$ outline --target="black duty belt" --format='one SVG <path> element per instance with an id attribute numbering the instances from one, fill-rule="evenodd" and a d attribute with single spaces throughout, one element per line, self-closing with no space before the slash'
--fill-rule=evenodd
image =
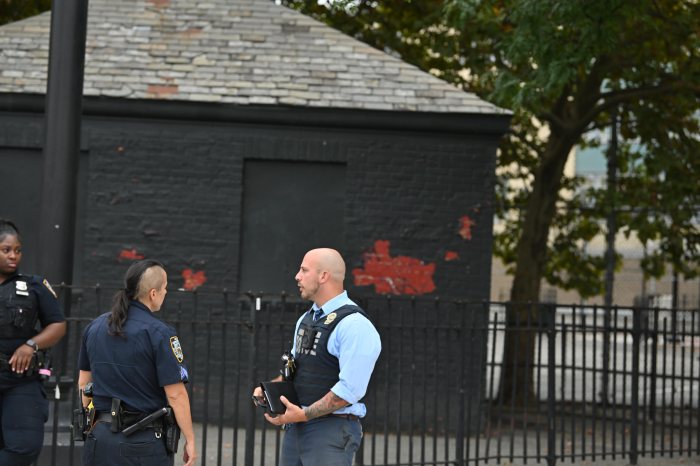
<path id="1" fill-rule="evenodd" d="M 125 428 L 136 423 L 141 419 L 142 419 L 147 415 L 139 413 L 140 414 L 126 415 L 127 416 L 122 415 L 121 421 L 122 423 L 122 427 Z M 111 413 L 108 411 L 97 411 L 95 417 L 94 423 L 100 422 L 111 423 L 112 419 Z M 162 420 L 158 420 L 144 426 L 143 428 L 151 428 L 162 427 Z"/>
<path id="2" fill-rule="evenodd" d="M 344 418 L 350 420 L 358 420 L 362 419 L 358 416 L 353 414 L 328 414 L 330 415 L 322 416 L 323 417 L 339 417 Z"/>

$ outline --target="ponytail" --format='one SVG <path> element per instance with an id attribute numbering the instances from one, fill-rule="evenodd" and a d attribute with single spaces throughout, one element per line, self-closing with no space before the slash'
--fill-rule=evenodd
<path id="1" fill-rule="evenodd" d="M 127 292 L 125 289 L 121 289 L 114 295 L 110 315 L 108 318 L 109 330 L 109 335 L 124 336 L 122 329 L 123 325 L 126 320 L 128 313 L 127 313 L 130 302 L 130 300 L 127 296 Z"/>
<path id="2" fill-rule="evenodd" d="M 128 309 L 131 301 L 136 300 L 138 296 L 141 279 L 145 271 L 152 267 L 165 268 L 158 260 L 142 260 L 132 264 L 124 275 L 124 288 L 121 289 L 114 295 L 110 313 L 108 320 L 109 334 L 124 337 L 123 326 L 128 316 Z"/>

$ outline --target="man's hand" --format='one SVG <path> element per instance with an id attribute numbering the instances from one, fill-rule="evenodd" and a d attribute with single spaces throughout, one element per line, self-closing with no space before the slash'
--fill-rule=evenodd
<path id="1" fill-rule="evenodd" d="M 279 426 L 284 424 L 288 424 L 300 422 L 304 422 L 308 420 L 302 408 L 288 401 L 286 397 L 280 395 L 280 400 L 286 407 L 285 414 L 274 416 L 265 413 L 265 418 L 271 423 Z"/>

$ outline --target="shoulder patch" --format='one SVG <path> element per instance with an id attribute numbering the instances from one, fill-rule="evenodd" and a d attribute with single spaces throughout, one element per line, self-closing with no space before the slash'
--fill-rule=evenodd
<path id="1" fill-rule="evenodd" d="M 173 352 L 173 353 L 178 361 L 178 362 L 182 362 L 184 358 L 183 352 L 178 338 L 177 336 L 174 336 L 170 338 L 170 345 Z"/>
<path id="2" fill-rule="evenodd" d="M 46 279 L 43 279 L 43 284 L 51 293 L 56 299 L 57 297 L 57 295 L 49 283 Z"/>

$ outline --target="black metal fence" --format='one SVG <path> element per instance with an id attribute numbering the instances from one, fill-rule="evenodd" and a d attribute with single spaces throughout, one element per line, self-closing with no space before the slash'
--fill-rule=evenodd
<path id="1" fill-rule="evenodd" d="M 363 421 L 364 439 L 355 461 L 360 465 L 458 465 L 511 462 L 556 464 L 561 461 L 624 460 L 635 465 L 639 456 L 700 456 L 700 313 L 696 310 L 679 311 L 547 305 L 520 306 L 516 319 L 513 306 L 502 303 L 472 303 L 459 300 L 353 296 L 374 320 L 382 338 L 383 349 L 366 396 L 368 414 Z M 309 305 L 289 296 L 170 291 L 160 317 L 177 327 L 191 375 L 190 391 L 201 465 L 276 465 L 283 434 L 265 421 L 249 399 L 254 385 L 277 374 L 281 352 L 289 345 L 297 318 Z M 55 398 L 39 465 L 78 465 L 81 443 L 73 444 L 69 434 L 70 412 L 77 405 L 75 364 L 83 327 L 101 311 L 106 311 L 113 291 L 93 287 L 72 289 L 72 304 L 67 337 L 54 349 L 56 378 L 48 393 Z M 504 348 L 518 348 L 518 356 L 503 360 Z"/>

